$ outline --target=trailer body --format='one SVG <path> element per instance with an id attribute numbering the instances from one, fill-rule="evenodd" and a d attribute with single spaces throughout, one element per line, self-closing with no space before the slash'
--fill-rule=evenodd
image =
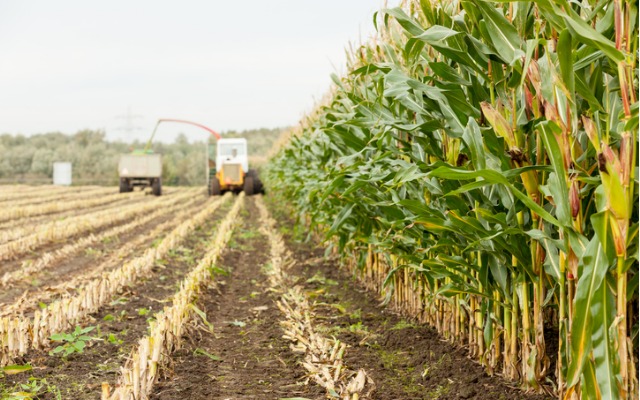
<path id="1" fill-rule="evenodd" d="M 151 187 L 153 194 L 157 196 L 161 195 L 162 158 L 160 154 L 140 154 L 133 153 L 121 155 L 118 166 L 120 181 L 120 193 L 133 191 L 135 187 Z"/>

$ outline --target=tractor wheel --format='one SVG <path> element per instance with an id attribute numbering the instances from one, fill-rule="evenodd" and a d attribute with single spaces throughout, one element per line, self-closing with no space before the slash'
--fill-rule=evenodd
<path id="1" fill-rule="evenodd" d="M 209 190 L 211 195 L 214 196 L 218 196 L 222 194 L 220 183 L 219 179 L 216 177 L 212 177 L 210 182 L 210 186 Z"/>
<path id="2" fill-rule="evenodd" d="M 254 189 L 253 193 L 255 194 L 259 194 L 264 193 L 264 190 L 263 185 L 260 179 L 259 179 L 257 171 L 253 169 L 251 169 L 247 172 L 247 176 L 253 178 L 254 184 Z"/>
<path id="3" fill-rule="evenodd" d="M 254 192 L 257 194 L 264 194 L 264 187 L 262 182 L 257 176 L 254 182 Z"/>
<path id="4" fill-rule="evenodd" d="M 161 178 L 156 178 L 158 179 L 154 179 L 152 183 L 152 191 L 153 195 L 158 196 L 160 196 L 162 192 Z"/>
<path id="5" fill-rule="evenodd" d="M 132 190 L 127 179 L 125 178 L 120 178 L 120 182 L 119 191 L 120 193 L 124 193 L 131 192 Z"/>
<path id="6" fill-rule="evenodd" d="M 254 181 L 253 177 L 249 176 L 245 176 L 244 187 L 244 191 L 246 196 L 250 196 L 254 194 Z"/>

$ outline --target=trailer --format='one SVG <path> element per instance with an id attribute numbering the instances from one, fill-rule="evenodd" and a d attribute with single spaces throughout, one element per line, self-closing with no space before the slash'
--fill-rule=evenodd
<path id="1" fill-rule="evenodd" d="M 120 193 L 132 192 L 136 186 L 143 188 L 152 187 L 152 193 L 156 196 L 160 196 L 162 192 L 161 178 L 162 174 L 162 160 L 160 154 L 133 153 L 129 154 L 124 154 L 120 156 L 118 168 L 120 180 Z"/>

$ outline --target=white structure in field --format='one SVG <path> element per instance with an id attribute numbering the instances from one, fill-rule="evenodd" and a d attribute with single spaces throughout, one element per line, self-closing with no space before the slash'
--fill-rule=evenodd
<path id="1" fill-rule="evenodd" d="M 53 162 L 53 184 L 56 185 L 70 186 L 72 183 L 72 166 L 71 162 Z"/>

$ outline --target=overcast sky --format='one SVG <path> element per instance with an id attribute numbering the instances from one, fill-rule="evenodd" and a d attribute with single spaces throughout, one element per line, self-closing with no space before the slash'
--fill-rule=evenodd
<path id="1" fill-rule="evenodd" d="M 204 1 L 113 0 L 102 2 L 79 0 L 1 0 L 0 8 L 0 133 L 29 134 L 57 131 L 72 133 L 85 128 L 106 130 L 109 139 L 127 139 L 127 120 L 121 117 L 130 110 L 135 116 L 133 137 L 146 140 L 158 118 L 190 119 L 221 131 L 294 125 L 300 118 L 330 86 L 330 73 L 344 71 L 344 50 L 350 42 L 357 43 L 373 34 L 372 16 L 382 5 L 382 0 L 284 0 Z M 165 125 L 159 131 L 160 139 L 169 140 L 180 130 L 197 140 L 206 135 L 196 129 Z"/>

